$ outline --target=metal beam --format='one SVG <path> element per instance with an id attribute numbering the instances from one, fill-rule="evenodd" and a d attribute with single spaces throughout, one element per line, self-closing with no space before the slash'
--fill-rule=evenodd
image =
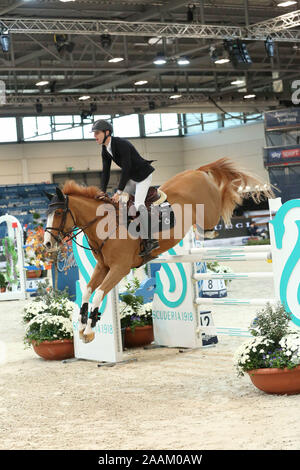
<path id="1" fill-rule="evenodd" d="M 93 35 L 108 34 L 122 36 L 155 36 L 163 38 L 200 38 L 215 39 L 238 38 L 245 40 L 262 40 L 271 34 L 274 41 L 295 42 L 300 42 L 300 31 L 289 29 L 300 25 L 300 10 L 246 27 L 233 26 L 203 25 L 196 23 L 139 22 L 131 23 L 127 21 L 84 19 L 77 18 L 71 19 L 19 18 L 8 18 L 4 17 L 0 18 L 0 26 L 7 28 L 12 33 L 23 33 L 40 34 L 49 33 L 87 35 Z"/>

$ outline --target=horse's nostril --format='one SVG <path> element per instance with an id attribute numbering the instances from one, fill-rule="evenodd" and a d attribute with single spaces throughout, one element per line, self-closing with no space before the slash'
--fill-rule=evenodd
<path id="1" fill-rule="evenodd" d="M 45 245 L 47 249 L 51 249 L 51 242 L 50 241 L 45 244 Z"/>

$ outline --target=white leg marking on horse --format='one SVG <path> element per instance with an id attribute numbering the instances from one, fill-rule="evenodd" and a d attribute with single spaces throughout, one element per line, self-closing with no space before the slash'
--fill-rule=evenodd
<path id="1" fill-rule="evenodd" d="M 98 288 L 95 293 L 94 298 L 92 304 L 92 313 L 96 308 L 98 309 L 103 298 L 104 291 Z M 89 318 L 87 322 L 87 323 L 86 327 L 84 331 L 84 335 L 87 335 L 93 333 L 93 331 L 91 327 L 92 319 Z"/>
<path id="2" fill-rule="evenodd" d="M 104 291 L 99 288 L 97 288 L 97 289 L 94 296 L 92 304 L 92 310 L 93 312 L 95 308 L 99 308 L 104 296 Z"/>
<path id="3" fill-rule="evenodd" d="M 87 324 L 84 331 L 84 335 L 87 335 L 93 333 L 93 331 L 91 327 L 92 318 L 91 320 L 90 318 L 87 320 Z"/>
<path id="4" fill-rule="evenodd" d="M 90 297 L 92 292 L 92 288 L 86 286 L 84 289 L 82 296 L 82 306 L 84 303 L 88 303 L 88 301 Z M 78 318 L 79 322 L 79 329 L 80 333 L 82 331 L 86 328 L 86 323 L 82 323 L 81 315 L 80 314 Z"/>

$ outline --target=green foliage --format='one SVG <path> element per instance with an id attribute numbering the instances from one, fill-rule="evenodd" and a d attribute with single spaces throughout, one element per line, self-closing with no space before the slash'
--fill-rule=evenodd
<path id="1" fill-rule="evenodd" d="M 0 272 L 0 287 L 3 288 L 1 287 L 6 287 L 7 285 L 7 283 L 6 278 L 4 274 Z"/>
<path id="2" fill-rule="evenodd" d="M 286 368 L 291 369 L 300 364 L 300 334 L 289 329 L 290 315 L 280 303 L 274 306 L 267 303 L 265 307 L 259 312 L 250 327 L 250 331 L 253 337 L 241 345 L 235 353 L 234 362 L 237 369 L 238 375 L 244 375 L 244 372 L 261 368 Z"/>
<path id="3" fill-rule="evenodd" d="M 121 295 L 120 295 L 122 302 L 120 305 L 120 310 L 121 328 L 130 327 L 133 333 L 137 326 L 141 326 L 152 325 L 152 303 L 143 304 L 143 297 L 134 295 L 136 291 L 140 286 L 139 280 L 135 276 L 134 279 L 126 284 L 126 293 Z"/>
<path id="4" fill-rule="evenodd" d="M 250 333 L 254 336 L 264 336 L 270 339 L 276 343 L 278 343 L 282 337 L 288 333 L 289 327 L 290 315 L 281 304 L 279 301 L 275 307 L 274 307 L 269 303 L 259 312 L 250 327 Z"/>

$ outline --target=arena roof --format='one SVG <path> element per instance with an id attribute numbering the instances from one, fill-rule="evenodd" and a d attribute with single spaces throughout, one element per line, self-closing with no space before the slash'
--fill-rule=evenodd
<path id="1" fill-rule="evenodd" d="M 8 52 L 0 52 L 0 78 L 6 87 L 6 103 L 0 105 L 0 115 L 23 115 L 36 113 L 36 105 L 41 103 L 39 114 L 75 113 L 97 108 L 97 114 L 106 113 L 115 114 L 156 111 L 173 112 L 206 112 L 210 110 L 245 111 L 258 111 L 291 104 L 292 82 L 297 79 L 300 63 L 300 13 L 297 3 L 285 8 L 277 6 L 283 0 L 206 0 L 191 2 L 176 0 L 76 0 L 72 1 L 46 0 L 0 0 L 0 30 L 5 46 L 5 37 L 9 36 Z M 240 48 L 243 42 L 252 62 L 235 62 L 229 52 L 229 44 Z M 152 63 L 158 53 L 165 56 L 166 63 L 159 65 Z M 215 57 L 232 59 L 220 64 L 214 62 Z M 266 40 L 271 41 L 272 51 L 266 48 Z M 178 64 L 180 58 L 186 58 L 188 63 Z M 48 84 L 35 85 L 42 81 Z M 123 60 L 110 62 L 118 58 Z"/>

